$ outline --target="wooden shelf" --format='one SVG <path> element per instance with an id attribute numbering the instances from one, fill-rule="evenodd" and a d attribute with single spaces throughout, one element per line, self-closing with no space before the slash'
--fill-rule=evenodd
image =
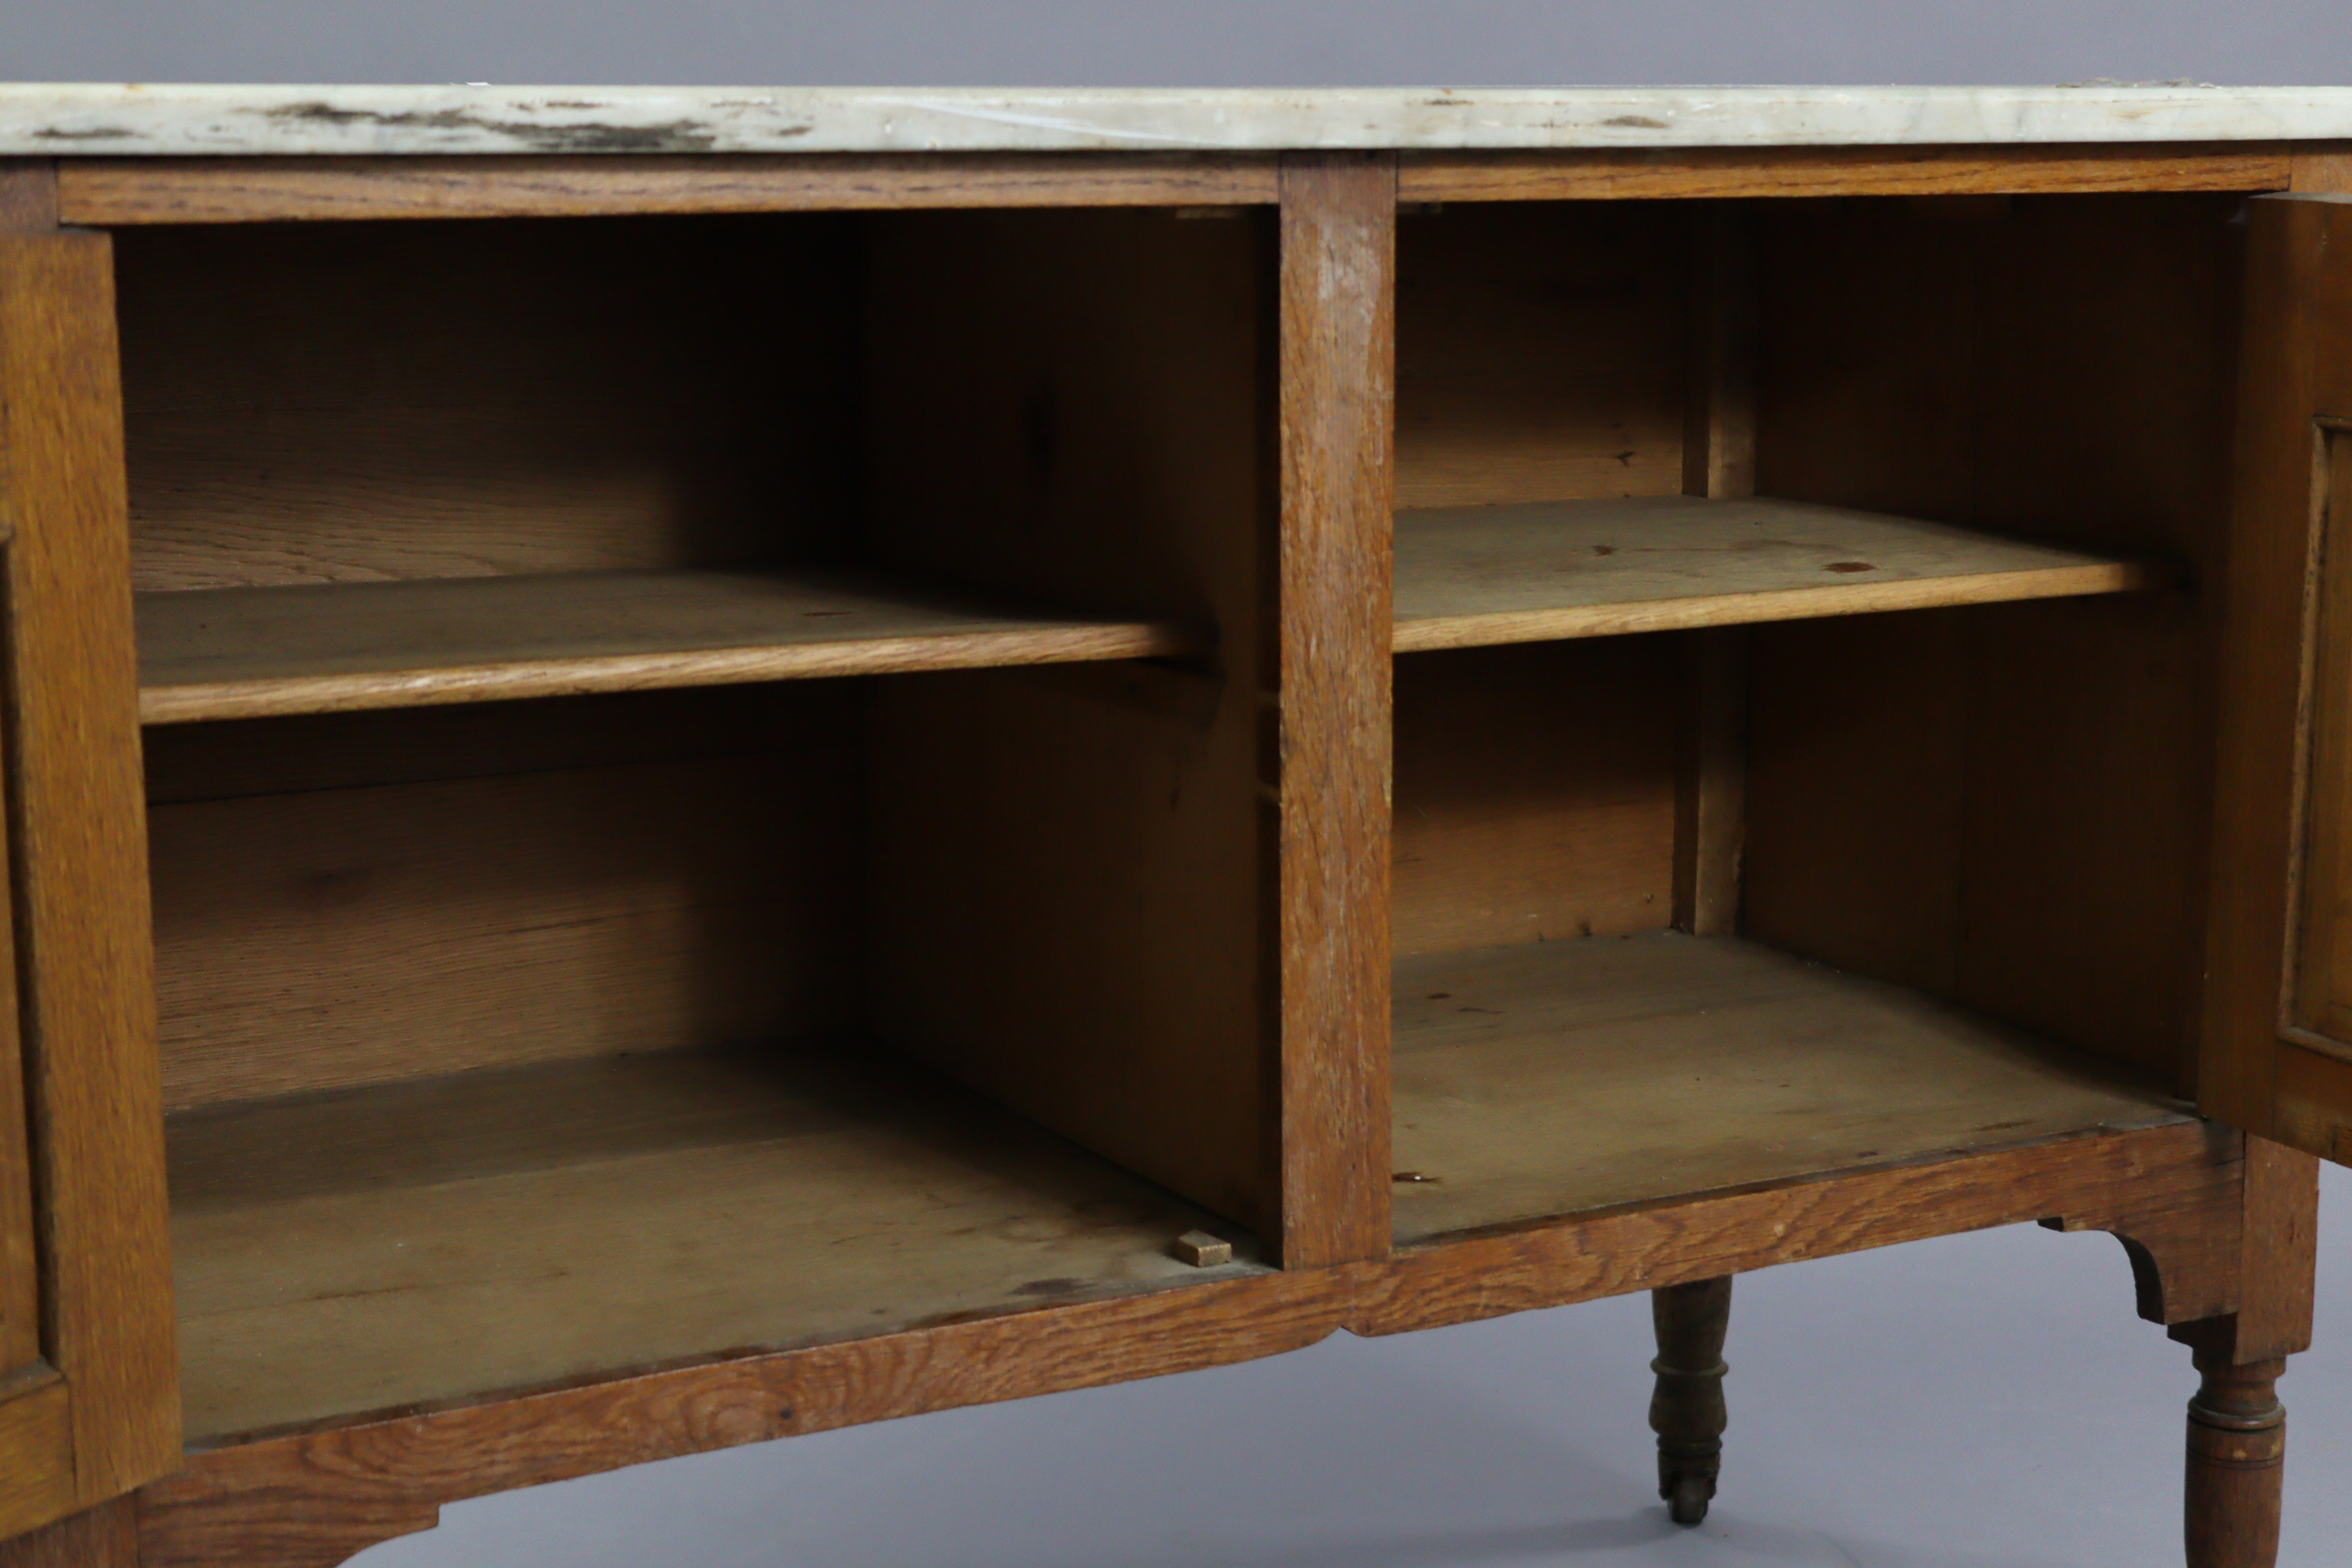
<path id="1" fill-rule="evenodd" d="M 1434 1179 L 1395 1184 L 1395 1233 L 1401 1244 L 1496 1226 L 2112 1130 L 2147 1128 L 2192 1119 L 2183 1106 L 1955 1007 L 1736 939 L 1665 934 L 1531 943 L 1406 959 L 1395 966 L 1394 1168 Z"/>
<path id="2" fill-rule="evenodd" d="M 474 1074 L 184 1112 L 167 1121 L 186 1426 L 193 1443 L 730 1353 L 891 1332 L 929 1322 L 1261 1272 L 1244 1233 L 878 1048 L 867 1054 L 665 1052 Z M 1240 1241 L 1233 1265 L 1195 1268 L 1171 1256 L 1173 1238 L 1198 1227 Z"/>
<path id="3" fill-rule="evenodd" d="M 872 575 L 841 573 L 751 574 L 700 571 L 629 571 L 151 593 L 137 596 L 142 721 L 151 724 L 819 677 L 1183 655 L 1205 651 L 1197 627 L 1055 616 Z"/>
<path id="4" fill-rule="evenodd" d="M 1406 652 L 2002 601 L 2132 591 L 2168 585 L 2178 575 L 2160 563 L 2106 557 L 1883 515 L 1772 500 L 1717 500 L 1665 497 L 1405 510 L 1396 516 L 1394 650 Z"/>

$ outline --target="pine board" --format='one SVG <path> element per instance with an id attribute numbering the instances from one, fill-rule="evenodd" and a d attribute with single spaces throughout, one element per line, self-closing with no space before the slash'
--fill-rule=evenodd
<path id="1" fill-rule="evenodd" d="M 965 1316 L 1257 1272 L 1245 1243 L 1234 1265 L 1195 1269 L 1169 1252 L 1176 1237 L 1200 1227 L 1246 1242 L 1234 1228 L 920 1069 L 870 1049 L 849 1054 L 656 1052 L 219 1107 L 173 1117 L 169 1128 L 184 1401 L 191 1443 L 751 1351 L 867 1336 Z"/>
<path id="2" fill-rule="evenodd" d="M 1988 1020 L 1915 994 L 1737 939 L 1666 933 L 1525 944 L 1407 959 L 1395 967 L 1395 1167 L 1428 1179 L 1394 1184 L 1399 1244 L 1524 1221 L 2106 1131 L 2147 1128 L 2190 1119 L 2185 1107 L 2060 1056 Z"/>
<path id="3" fill-rule="evenodd" d="M 138 595 L 142 721 L 152 724 L 791 679 L 1156 656 L 1196 651 L 1198 640 L 1180 626 L 1056 616 L 883 578 L 835 573 L 760 574 L 677 570 L 577 573 L 150 593 Z"/>
<path id="4" fill-rule="evenodd" d="M 2130 591 L 2165 585 L 2174 574 L 2160 563 L 2095 554 L 1895 517 L 1766 498 L 1713 500 L 1685 497 L 1633 498 L 1406 510 L 1396 519 L 1395 652 L 1817 617 L 1900 609 Z"/>

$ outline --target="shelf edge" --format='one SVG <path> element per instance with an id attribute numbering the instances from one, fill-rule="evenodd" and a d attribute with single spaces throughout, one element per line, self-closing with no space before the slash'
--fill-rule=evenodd
<path id="1" fill-rule="evenodd" d="M 274 717 L 803 679 L 1188 656 L 1206 652 L 1204 639 L 1191 628 L 1176 624 L 1118 623 L 1051 629 L 905 637 L 827 644 L 803 644 L 494 662 L 236 680 L 142 684 L 139 706 L 142 724 L 155 725 L 216 720 Z"/>
<path id="2" fill-rule="evenodd" d="M 2178 585 L 2180 574 L 2162 563 L 2119 561 L 1989 574 L 1908 579 L 1865 584 L 1840 584 L 1570 606 L 1399 619 L 1391 646 L 1398 653 L 1818 618 L 1860 614 L 2146 591 Z"/>

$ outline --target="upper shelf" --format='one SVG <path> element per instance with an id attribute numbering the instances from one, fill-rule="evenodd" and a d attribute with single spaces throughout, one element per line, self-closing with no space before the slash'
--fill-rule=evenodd
<path id="1" fill-rule="evenodd" d="M 1402 652 L 2144 589 L 2168 585 L 2178 575 L 2161 563 L 2107 557 L 1884 515 L 1774 500 L 1716 500 L 1667 497 L 1406 510 L 1396 517 L 1394 649 Z"/>
<path id="2" fill-rule="evenodd" d="M 1174 624 L 1056 617 L 862 574 L 629 571 L 151 593 L 137 597 L 142 721 L 164 723 L 807 678 L 1180 655 L 1205 651 L 1204 635 Z"/>

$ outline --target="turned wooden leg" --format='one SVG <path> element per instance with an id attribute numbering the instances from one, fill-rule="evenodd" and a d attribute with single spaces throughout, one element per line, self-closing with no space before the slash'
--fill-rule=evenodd
<path id="1" fill-rule="evenodd" d="M 1657 1380 L 1649 1419 L 1658 1436 L 1660 1490 L 1676 1523 L 1693 1527 L 1704 1520 L 1717 1488 L 1727 1415 L 1722 1382 L 1727 1368 L 1721 1356 L 1727 1334 L 1732 1279 L 1725 1277 L 1653 1290 L 1653 1310 L 1659 1354 L 1652 1365 Z"/>
<path id="2" fill-rule="evenodd" d="M 2188 1408 L 2185 1536 L 2188 1568 L 2273 1568 L 2278 1552 L 2283 1490 L 2285 1413 L 2273 1390 L 2285 1363 L 2282 1358 L 2233 1364 L 2231 1335 L 2189 1336 L 2202 1384 Z"/>

